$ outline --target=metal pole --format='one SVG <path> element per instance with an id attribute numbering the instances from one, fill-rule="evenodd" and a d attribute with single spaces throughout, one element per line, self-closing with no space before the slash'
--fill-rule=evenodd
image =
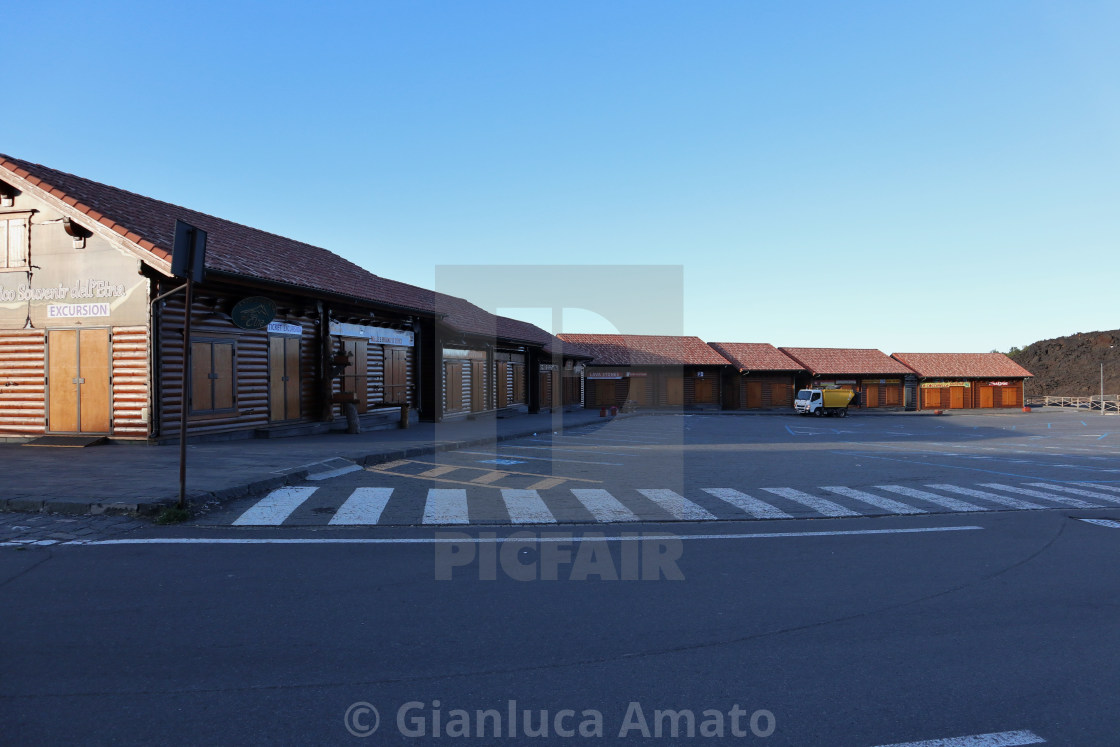
<path id="1" fill-rule="evenodd" d="M 184 351 L 181 384 L 179 464 L 179 485 L 178 508 L 185 509 L 186 505 L 185 491 L 186 479 L 186 462 L 187 420 L 189 403 L 188 380 L 191 363 L 191 321 L 193 302 L 193 281 L 188 279 L 186 283 L 185 308 L 183 330 Z"/>
<path id="2" fill-rule="evenodd" d="M 1101 394 L 1101 414 L 1105 414 L 1104 386 L 1103 371 L 1103 362 L 1101 362 L 1101 372 L 1100 376 Z"/>

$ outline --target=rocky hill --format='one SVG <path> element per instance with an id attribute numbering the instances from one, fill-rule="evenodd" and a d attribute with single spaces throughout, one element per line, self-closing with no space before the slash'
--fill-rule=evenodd
<path id="1" fill-rule="evenodd" d="M 1120 330 L 1081 333 L 1036 342 L 1020 350 L 1013 348 L 1008 355 L 1033 374 L 1035 378 L 1026 380 L 1026 396 L 1082 396 L 1099 395 L 1101 391 L 1101 365 L 1104 364 L 1104 390 L 1107 395 L 1120 394 Z"/>

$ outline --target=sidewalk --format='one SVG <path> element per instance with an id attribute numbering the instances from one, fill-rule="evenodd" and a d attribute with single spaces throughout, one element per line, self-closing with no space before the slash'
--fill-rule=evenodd
<path id="1" fill-rule="evenodd" d="M 355 435 L 336 433 L 279 439 L 253 439 L 187 444 L 187 494 L 192 506 L 262 493 L 308 477 L 352 466 L 374 464 L 469 446 L 476 446 L 552 430 L 557 423 L 566 428 L 607 421 L 595 410 L 578 410 L 561 414 L 546 413 L 415 424 L 407 430 L 381 430 Z M 178 502 L 179 450 L 176 445 L 164 446 L 109 444 L 84 448 L 30 447 L 18 444 L 0 444 L 0 462 L 4 465 L 0 496 L 0 511 L 47 512 L 72 514 L 133 513 L 151 515 Z"/>

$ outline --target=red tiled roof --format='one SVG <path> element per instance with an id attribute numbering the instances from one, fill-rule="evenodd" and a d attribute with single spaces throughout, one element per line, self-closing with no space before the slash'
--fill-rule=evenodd
<path id="1" fill-rule="evenodd" d="M 911 370 L 901 363 L 876 349 L 804 348 L 782 347 L 778 349 L 800 363 L 802 367 L 816 375 L 854 374 L 867 375 L 892 374 L 911 374 Z"/>
<path id="2" fill-rule="evenodd" d="M 681 365 L 729 365 L 727 360 L 697 337 L 677 336 L 592 334 L 576 334 L 564 333 L 557 336 L 563 341 L 577 345 L 593 357 L 592 365 L 600 366 Z"/>
<path id="3" fill-rule="evenodd" d="M 86 217 L 111 229 L 158 259 L 169 260 L 174 239 L 174 220 L 181 219 L 207 232 L 206 269 L 253 279 L 267 281 L 410 310 L 433 313 L 434 295 L 432 291 L 379 277 L 328 250 L 283 237 L 46 167 L 0 154 L 0 175 L 7 171 L 61 200 Z"/>
<path id="4" fill-rule="evenodd" d="M 922 378 L 1019 378 L 1032 377 L 1031 373 L 1002 353 L 896 353 L 891 356 L 912 369 Z"/>
<path id="5" fill-rule="evenodd" d="M 803 366 L 770 344 L 766 343 L 707 343 L 741 371 L 797 371 L 802 370 Z"/>

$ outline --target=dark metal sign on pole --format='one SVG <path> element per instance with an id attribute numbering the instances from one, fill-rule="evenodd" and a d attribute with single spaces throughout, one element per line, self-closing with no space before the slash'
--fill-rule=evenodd
<path id="1" fill-rule="evenodd" d="M 187 425 L 189 405 L 189 375 L 191 368 L 191 321 L 193 302 L 193 284 L 203 281 L 205 273 L 206 232 L 177 219 L 171 266 L 172 274 L 186 279 L 183 330 L 183 364 L 181 384 L 180 419 L 179 484 L 178 507 L 183 510 L 186 506 L 186 457 Z"/>

